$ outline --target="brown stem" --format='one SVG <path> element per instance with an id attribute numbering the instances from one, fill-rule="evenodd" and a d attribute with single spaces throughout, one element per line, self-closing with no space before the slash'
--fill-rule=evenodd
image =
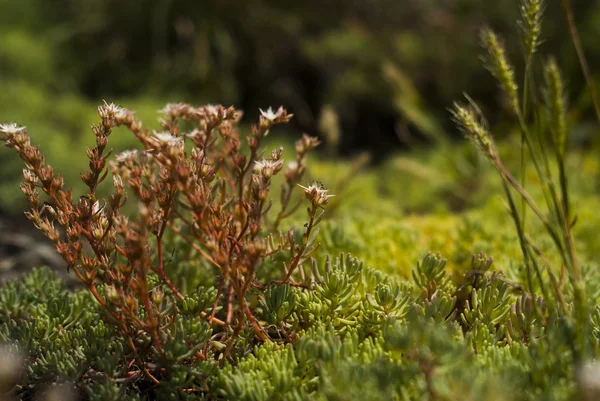
<path id="1" fill-rule="evenodd" d="M 137 349 L 133 340 L 129 333 L 127 326 L 123 320 L 122 315 L 116 314 L 112 311 L 108 307 L 106 303 L 99 295 L 95 286 L 93 284 L 88 287 L 90 291 L 99 304 L 112 316 L 120 323 L 123 333 L 126 337 L 128 343 L 145 375 L 153 382 L 156 384 L 160 383 L 145 367 L 143 362 L 139 356 Z"/>
<path id="2" fill-rule="evenodd" d="M 312 207 L 310 211 L 310 219 L 305 232 L 306 242 L 304 241 L 297 254 L 290 264 L 288 271 L 282 281 L 283 284 L 287 283 L 290 278 L 292 274 L 298 266 L 302 258 L 307 246 L 308 240 L 312 231 L 314 227 L 315 215 L 318 207 L 313 201 Z"/>
<path id="3" fill-rule="evenodd" d="M 229 286 L 229 291 L 227 303 L 228 306 L 227 313 L 226 321 L 228 325 L 230 325 L 233 317 L 233 301 L 234 289 L 232 285 Z"/>
<path id="4" fill-rule="evenodd" d="M 258 323 L 251 312 L 248 306 L 246 306 L 245 311 L 245 313 L 247 317 L 254 329 L 258 337 L 263 341 L 267 342 L 271 342 L 271 341 L 262 328 Z"/>
<path id="5" fill-rule="evenodd" d="M 162 345 L 160 341 L 158 333 L 159 323 L 154 317 L 154 314 L 152 310 L 152 306 L 148 295 L 148 291 L 145 278 L 142 282 L 142 288 L 140 292 L 144 306 L 146 310 L 148 323 L 147 326 L 150 330 L 150 332 L 153 341 L 158 351 L 162 353 Z"/>

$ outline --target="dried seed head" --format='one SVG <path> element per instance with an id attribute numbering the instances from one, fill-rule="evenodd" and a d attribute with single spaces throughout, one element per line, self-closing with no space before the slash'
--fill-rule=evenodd
<path id="1" fill-rule="evenodd" d="M 552 126 L 551 130 L 554 142 L 559 155 L 563 156 L 566 151 L 568 134 L 566 118 L 566 109 L 565 92 L 560 70 L 557 65 L 555 60 L 551 59 L 545 67 L 546 91 L 546 107 Z"/>
<path id="2" fill-rule="evenodd" d="M 122 179 L 121 176 L 117 175 L 113 175 L 113 183 L 115 190 L 116 194 L 122 196 L 124 192 L 124 184 Z"/>
<path id="3" fill-rule="evenodd" d="M 484 118 L 474 104 L 467 105 L 467 106 L 455 103 L 452 111 L 451 112 L 455 121 L 459 128 L 467 137 L 475 142 L 480 149 L 490 160 L 494 160 L 496 157 L 496 149 L 490 134 L 488 132 Z"/>
<path id="4" fill-rule="evenodd" d="M 513 111 L 518 114 L 520 110 L 518 95 L 518 86 L 515 80 L 514 71 L 507 58 L 505 49 L 496 34 L 489 28 L 484 28 L 481 33 L 481 39 L 483 47 L 487 49 L 488 54 L 486 60 L 488 69 L 499 82 L 501 87 L 510 101 Z"/>
<path id="5" fill-rule="evenodd" d="M 312 137 L 306 134 L 303 134 L 301 139 L 297 140 L 295 144 L 295 149 L 298 154 L 303 155 L 316 147 L 321 143 L 317 137 Z"/>
<path id="6" fill-rule="evenodd" d="M 271 154 L 271 159 L 276 160 L 280 160 L 282 156 L 283 152 L 283 147 L 279 147 L 279 148 L 273 150 Z"/>
<path id="7" fill-rule="evenodd" d="M 48 216 L 53 219 L 54 218 L 56 217 L 56 210 L 52 205 L 45 203 L 41 208 L 39 214 L 40 212 L 40 216 Z"/>
<path id="8" fill-rule="evenodd" d="M 39 180 L 35 173 L 28 169 L 23 169 L 23 175 L 26 182 L 33 184 L 37 183 Z"/>
<path id="9" fill-rule="evenodd" d="M 542 19 L 544 8 L 543 0 L 523 0 L 521 4 L 521 19 L 519 22 L 519 26 L 522 32 L 524 49 L 525 51 L 526 59 L 530 59 L 531 57 L 536 51 L 541 41 L 540 39 L 541 35 Z"/>

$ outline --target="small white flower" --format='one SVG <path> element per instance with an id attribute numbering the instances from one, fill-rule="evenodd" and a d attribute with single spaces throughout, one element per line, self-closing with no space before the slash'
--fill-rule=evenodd
<path id="1" fill-rule="evenodd" d="M 297 170 L 298 166 L 298 162 L 296 161 L 292 161 L 288 162 L 287 166 L 289 170 L 293 170 L 293 171 Z"/>
<path id="2" fill-rule="evenodd" d="M 125 118 L 128 112 L 128 110 L 122 107 L 117 106 L 117 107 L 114 112 L 114 116 L 116 119 Z"/>
<path id="3" fill-rule="evenodd" d="M 204 106 L 203 105 L 204 116 L 207 117 L 213 118 L 226 119 L 227 117 L 227 110 L 229 110 L 221 105 L 215 105 L 209 104 Z"/>
<path id="4" fill-rule="evenodd" d="M 327 195 L 328 190 L 326 190 L 323 186 L 316 183 L 313 183 L 307 187 L 297 184 L 299 187 L 303 189 L 307 198 L 308 199 L 320 206 L 324 205 L 328 203 L 328 199 L 336 195 Z"/>
<path id="5" fill-rule="evenodd" d="M 283 164 L 283 160 L 278 160 L 264 159 L 261 161 L 255 161 L 256 166 L 254 167 L 263 168 L 281 168 Z"/>
<path id="6" fill-rule="evenodd" d="M 175 138 L 171 133 L 165 132 L 156 132 L 155 130 L 154 135 L 162 144 L 168 144 L 169 142 L 170 141 Z"/>
<path id="7" fill-rule="evenodd" d="M 126 109 L 113 103 L 108 103 L 104 100 L 104 105 L 98 106 L 99 115 L 103 118 L 118 118 L 124 116 L 126 112 Z"/>
<path id="8" fill-rule="evenodd" d="M 188 106 L 186 104 L 182 103 L 167 103 L 162 109 L 158 110 L 159 113 L 166 116 L 170 116 L 179 117 L 182 113 Z"/>
<path id="9" fill-rule="evenodd" d="M 280 117 L 283 112 L 283 108 L 281 107 L 275 112 L 270 106 L 265 112 L 261 109 L 259 109 L 262 116 L 266 119 L 270 121 L 273 121 Z"/>
<path id="10" fill-rule="evenodd" d="M 174 147 L 177 146 L 183 146 L 184 142 L 184 138 L 182 137 L 177 137 L 167 132 L 154 132 L 154 136 L 158 139 L 160 145 L 165 145 Z"/>
<path id="11" fill-rule="evenodd" d="M 117 162 L 123 163 L 131 159 L 133 159 L 137 156 L 138 152 L 137 150 L 125 150 L 117 155 L 116 158 Z"/>
<path id="12" fill-rule="evenodd" d="M 219 112 L 218 107 L 214 105 L 210 104 L 209 104 L 205 106 L 206 113 L 212 116 L 218 116 Z"/>
<path id="13" fill-rule="evenodd" d="M 265 177 L 269 178 L 280 171 L 283 166 L 283 160 L 278 160 L 264 159 L 261 161 L 255 161 L 255 165 L 254 169 L 261 172 Z"/>
<path id="14" fill-rule="evenodd" d="M 20 132 L 24 131 L 27 127 L 21 127 L 14 123 L 9 123 L 11 124 L 0 124 L 0 132 L 9 135 L 13 135 Z"/>

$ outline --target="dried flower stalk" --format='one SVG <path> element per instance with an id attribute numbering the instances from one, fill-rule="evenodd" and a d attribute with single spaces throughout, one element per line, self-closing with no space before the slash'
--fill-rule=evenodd
<path id="1" fill-rule="evenodd" d="M 10 148 L 15 149 L 26 165 L 22 189 L 32 207 L 26 217 L 55 244 L 58 251 L 127 339 L 140 367 L 151 381 L 158 381 L 144 362 L 144 353 L 151 352 L 166 358 L 165 343 L 173 340 L 166 329 L 187 298 L 166 273 L 165 232 L 170 231 L 183 238 L 197 254 L 211 264 L 218 283 L 218 292 L 211 310 L 199 312 L 227 344 L 223 352 L 227 357 L 243 328 L 249 327 L 261 341 L 270 340 L 253 314 L 249 300 L 251 289 L 265 288 L 255 276 L 266 258 L 281 252 L 289 252 L 290 258 L 281 281 L 271 282 L 301 285 L 293 282 L 293 274 L 315 250 L 316 227 L 322 216 L 322 210 L 330 195 L 320 186 L 303 187 L 309 201 L 308 220 L 302 240 L 297 244 L 293 231 L 281 236 L 277 245 L 273 235 L 283 219 L 291 214 L 300 204 L 290 207 L 292 192 L 301 180 L 306 168 L 306 155 L 320 143 L 317 139 L 304 135 L 296 145 L 296 157 L 285 173 L 286 182 L 280 211 L 272 224 L 266 224 L 266 215 L 271 207 L 270 192 L 272 178 L 284 169 L 283 149 L 276 149 L 264 156 L 261 150 L 261 141 L 275 125 L 286 123 L 293 117 L 283 109 L 262 111 L 259 123 L 252 126 L 247 142 L 248 152 L 243 154 L 240 136 L 235 128 L 242 114 L 232 107 L 212 106 L 195 107 L 180 103 L 168 105 L 160 110 L 162 132 L 148 132 L 131 111 L 112 104 L 101 105 L 98 110 L 102 122 L 92 127 L 97 145 L 87 150 L 90 170 L 80 175 L 89 192 L 74 201 L 72 190 L 65 188 L 63 180 L 46 162 L 40 150 L 32 145 L 25 128 L 10 124 L 0 125 L 0 139 Z M 109 162 L 108 140 L 115 127 L 126 127 L 140 142 L 142 149 L 124 151 Z M 206 359 L 210 345 L 189 343 L 191 359 Z M 128 192 L 137 198 L 137 214 L 131 218 L 123 211 Z M 107 178 L 112 171 L 112 193 L 105 199 L 98 199 L 98 188 Z M 40 201 L 40 191 L 47 195 L 49 202 Z M 135 344 L 146 343 L 143 351 Z"/>

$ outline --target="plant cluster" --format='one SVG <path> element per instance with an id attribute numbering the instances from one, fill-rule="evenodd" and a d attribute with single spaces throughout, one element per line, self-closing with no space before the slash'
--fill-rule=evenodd
<path id="1" fill-rule="evenodd" d="M 590 306 L 583 282 L 580 259 L 577 254 L 573 231 L 577 221 L 569 195 L 568 178 L 566 168 L 566 156 L 569 144 L 569 128 L 567 122 L 566 95 L 560 71 L 555 61 L 551 58 L 544 66 L 545 87 L 537 95 L 532 89 L 532 70 L 536 65 L 536 55 L 540 41 L 542 15 L 545 4 L 540 0 L 522 1 L 520 23 L 523 35 L 523 45 L 525 52 L 522 90 L 517 83 L 515 71 L 498 36 L 489 28 L 483 29 L 481 35 L 482 44 L 487 51 L 486 61 L 488 69 L 497 80 L 509 104 L 521 134 L 521 162 L 519 175 L 516 179 L 502 161 L 490 130 L 477 104 L 467 96 L 468 104 L 455 103 L 452 113 L 461 130 L 469 137 L 500 174 L 508 208 L 516 230 L 526 272 L 527 287 L 531 293 L 541 292 L 545 301 L 564 319 L 574 340 L 574 352 L 578 359 L 584 359 L 589 349 L 589 339 L 585 334 L 590 312 Z M 539 244 L 542 236 L 530 236 L 527 213 L 532 213 L 550 239 L 553 253 L 545 252 Z M 533 166 L 542 193 L 545 210 L 532 196 L 526 187 L 528 158 Z M 568 305 L 564 299 L 566 291 L 573 294 L 573 305 Z M 584 56 L 580 54 L 582 64 L 585 70 L 587 63 Z M 537 314 L 542 318 L 544 312 L 536 307 Z M 541 94 L 543 101 L 537 101 Z"/>
<path id="2" fill-rule="evenodd" d="M 25 163 L 24 182 L 21 187 L 32 207 L 26 215 L 56 246 L 57 250 L 102 308 L 124 339 L 134 364 L 152 382 L 159 384 L 160 368 L 148 368 L 147 363 L 156 359 L 174 363 L 232 357 L 232 351 L 244 330 L 251 330 L 260 341 L 271 341 L 253 314 L 256 294 L 269 285 L 305 285 L 293 281 L 293 277 L 316 248 L 316 228 L 331 195 L 320 185 L 301 186 L 308 201 L 308 222 L 300 235 L 293 230 L 274 236 L 282 220 L 300 206 L 301 201 L 293 202 L 292 191 L 303 178 L 307 153 L 319 144 L 317 139 L 304 135 L 296 144 L 296 159 L 287 167 L 280 208 L 273 222 L 266 219 L 272 205 L 269 195 L 272 178 L 285 168 L 280 147 L 264 157 L 259 145 L 274 125 L 285 123 L 292 117 L 283 109 L 265 111 L 247 139 L 247 155 L 243 151 L 240 137 L 235 127 L 241 112 L 220 106 L 192 107 L 185 104 L 169 104 L 161 111 L 163 132 L 149 133 L 130 111 L 110 103 L 98 107 L 101 123 L 93 127 L 97 145 L 87 151 L 90 170 L 80 176 L 90 190 L 75 201 L 72 190 L 66 188 L 63 180 L 46 162 L 40 150 L 32 145 L 25 128 L 10 124 L 0 125 L 0 137 L 7 146 L 16 150 Z M 194 294 L 184 295 L 166 274 L 169 257 L 165 250 L 164 236 L 167 230 L 181 237 L 193 251 L 191 258 L 201 258 L 209 262 L 217 288 L 198 289 Z M 125 126 L 142 145 L 143 149 L 125 151 L 109 162 L 108 140 L 113 128 Z M 279 280 L 261 284 L 256 275 L 264 260 L 284 253 L 288 255 L 278 268 L 282 272 Z M 104 200 L 98 199 L 98 188 L 108 176 L 108 167 L 113 172 L 112 193 Z M 137 211 L 132 219 L 125 210 L 128 193 L 137 197 Z M 49 198 L 43 202 L 40 192 Z"/>
<path id="3" fill-rule="evenodd" d="M 87 152 L 90 170 L 80 175 L 89 190 L 77 199 L 32 144 L 25 128 L 12 124 L 0 125 L 0 138 L 25 161 L 23 191 L 32 207 L 26 216 L 50 239 L 86 289 L 70 294 L 48 270 L 37 270 L 20 281 L 0 286 L 0 341 L 10 344 L 0 351 L 0 361 L 21 361 L 28 372 L 0 372 L 0 392 L 26 400 L 43 394 L 54 383 L 66 383 L 85 400 L 381 400 L 592 400 L 600 398 L 600 368 L 595 361 L 600 353 L 600 281 L 593 260 L 598 244 L 591 240 L 578 242 L 578 214 L 568 175 L 569 124 L 564 86 L 556 62 L 544 64 L 544 87 L 534 86 L 544 4 L 539 0 L 524 0 L 521 5 L 524 58 L 523 85 L 517 84 L 517 74 L 498 35 L 488 27 L 481 32 L 488 68 L 498 80 L 520 133 L 520 161 L 508 164 L 476 102 L 456 103 L 452 113 L 460 128 L 499 174 L 514 232 L 487 231 L 478 215 L 466 216 L 455 234 L 456 219 L 422 227 L 443 233 L 429 243 L 445 249 L 456 239 L 463 243 L 453 247 L 452 269 L 440 255 L 427 254 L 406 279 L 399 281 L 395 257 L 407 257 L 397 250 L 421 246 L 408 227 L 390 221 L 374 224 L 373 216 L 338 227 L 332 221 L 324 222 L 323 249 L 318 253 L 317 231 L 332 196 L 318 183 L 303 185 L 308 154 L 319 142 L 305 134 L 296 144 L 294 160 L 285 167 L 282 148 L 265 155 L 260 145 L 271 128 L 292 118 L 284 109 L 264 111 L 243 145 L 236 127 L 241 113 L 233 108 L 168 104 L 161 112 L 161 132 L 150 133 L 129 110 L 108 103 L 99 107 L 100 123 L 93 128 L 97 144 Z M 126 151 L 109 160 L 108 138 L 116 127 L 126 127 L 140 144 L 140 149 Z M 520 260 L 509 245 L 503 245 L 505 265 L 496 267 L 486 253 L 471 255 L 470 245 L 515 240 Z M 332 258 L 342 248 L 377 253 L 370 261 L 374 268 L 347 254 Z M 304 201 L 308 205 L 301 229 L 279 230 L 288 217 L 297 217 Z M 271 189 L 278 175 L 283 175 L 279 206 L 271 203 Z M 111 194 L 101 201 L 100 186 L 113 173 Z M 571 31 L 585 72 L 588 68 L 572 24 Z M 301 188 L 304 200 L 294 197 L 294 188 Z M 127 204 L 127 194 L 136 198 L 136 205 Z"/>

